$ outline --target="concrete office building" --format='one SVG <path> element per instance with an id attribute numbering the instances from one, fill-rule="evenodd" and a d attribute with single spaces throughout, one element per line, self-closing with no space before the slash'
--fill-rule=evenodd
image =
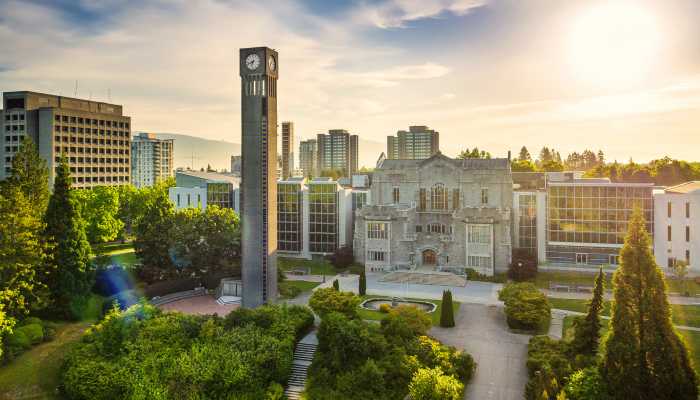
<path id="1" fill-rule="evenodd" d="M 278 182 L 278 253 L 287 257 L 310 259 L 315 255 L 320 256 L 330 254 L 340 247 L 352 245 L 354 191 L 350 188 L 345 188 L 330 178 L 316 178 L 311 180 L 300 177 L 294 177 Z"/>
<path id="2" fill-rule="evenodd" d="M 172 177 L 173 169 L 173 163 L 174 139 L 158 139 L 153 133 L 140 133 L 132 138 L 131 147 L 132 184 L 137 188 L 148 187 L 152 186 L 159 182 Z"/>
<path id="3" fill-rule="evenodd" d="M 282 174 L 281 178 L 286 179 L 293 175 L 295 158 L 294 157 L 294 123 L 288 121 L 286 122 L 282 122 Z"/>
<path id="4" fill-rule="evenodd" d="M 0 148 L 0 180 L 6 178 L 11 170 L 12 160 L 18 149 L 22 139 L 26 137 L 34 141 L 42 158 L 46 160 L 49 171 L 49 185 L 53 185 L 57 166 L 62 154 L 67 159 L 73 181 L 73 186 L 77 188 L 86 188 L 102 185 L 128 185 L 131 177 L 130 161 L 131 139 L 131 118 L 123 115 L 121 105 L 113 104 L 25 91 L 3 93 L 2 128 L 3 144 Z"/>
<path id="5" fill-rule="evenodd" d="M 380 160 L 372 176 L 370 203 L 356 212 L 355 222 L 354 249 L 356 261 L 364 263 L 367 272 L 388 271 L 400 269 L 436 270 L 463 273 L 466 268 L 471 268 L 483 274 L 490 275 L 507 270 L 511 257 L 511 225 L 513 193 L 513 185 L 509 159 L 473 159 L 463 160 L 451 159 L 439 153 L 425 160 Z"/>
<path id="6" fill-rule="evenodd" d="M 214 205 L 224 208 L 230 208 L 239 213 L 240 209 L 239 189 L 240 183 L 240 178 L 233 176 L 216 173 L 190 170 L 184 170 L 182 171 L 176 171 L 175 177 L 176 183 L 174 187 L 169 188 L 169 197 L 177 210 L 188 208 L 198 208 L 204 210 L 210 205 Z"/>
<path id="7" fill-rule="evenodd" d="M 241 175 L 241 169 L 242 163 L 241 156 L 239 155 L 233 155 L 235 156 L 231 156 L 231 165 L 230 170 L 232 175 L 240 177 Z"/>
<path id="8" fill-rule="evenodd" d="M 318 160 L 318 147 L 316 139 L 308 139 L 310 140 L 301 141 L 299 154 L 300 160 L 300 166 L 303 176 L 308 178 L 312 178 L 316 176 L 318 172 L 317 170 Z"/>
<path id="9" fill-rule="evenodd" d="M 430 129 L 426 126 L 410 126 L 408 131 L 402 130 L 398 131 L 396 136 L 387 136 L 387 159 L 426 159 L 439 152 L 439 132 Z"/>
<path id="10" fill-rule="evenodd" d="M 672 268 L 677 261 L 682 260 L 688 262 L 690 275 L 700 275 L 700 180 L 682 184 L 654 193 L 654 205 L 655 213 L 654 224 L 657 230 L 654 240 L 654 251 L 657 262 L 668 273 L 672 272 Z"/>
<path id="11" fill-rule="evenodd" d="M 247 307 L 256 307 L 266 303 L 274 303 L 277 296 L 277 265 L 276 261 L 277 245 L 277 156 L 277 99 L 278 55 L 276 51 L 265 47 L 240 49 L 240 55 L 242 138 L 242 183 L 241 187 L 242 217 L 242 275 L 243 291 L 242 306 Z"/>
<path id="12" fill-rule="evenodd" d="M 347 131 L 343 129 L 329 130 L 328 134 L 317 134 L 318 158 L 317 171 L 320 173 L 325 170 L 341 170 L 344 176 L 350 176 L 357 172 L 358 166 L 358 135 L 352 135 Z"/>

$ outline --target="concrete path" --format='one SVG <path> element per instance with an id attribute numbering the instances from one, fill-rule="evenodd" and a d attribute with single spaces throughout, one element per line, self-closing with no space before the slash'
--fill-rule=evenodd
<path id="1" fill-rule="evenodd" d="M 476 373 L 466 390 L 465 399 L 472 400 L 522 400 L 527 378 L 526 360 L 527 356 L 527 344 L 531 336 L 527 335 L 511 333 L 507 327 L 502 309 L 494 305 L 462 304 L 456 318 L 456 326 L 452 328 L 445 328 L 435 327 L 431 329 L 430 334 L 444 343 L 463 349 L 472 355 L 477 363 Z"/>
<path id="2" fill-rule="evenodd" d="M 549 328 L 548 335 L 550 338 L 558 340 L 562 339 L 563 335 L 563 326 L 564 318 L 568 315 L 562 310 L 553 309 L 551 312 L 551 320 Z"/>

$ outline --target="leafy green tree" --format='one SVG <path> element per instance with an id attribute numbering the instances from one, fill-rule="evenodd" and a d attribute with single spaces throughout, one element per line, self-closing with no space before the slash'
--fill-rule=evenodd
<path id="1" fill-rule="evenodd" d="M 138 219 L 134 230 L 135 236 L 134 246 L 136 254 L 140 259 L 142 263 L 139 275 L 148 282 L 158 281 L 177 274 L 170 252 L 171 247 L 174 217 L 174 209 L 166 192 L 160 191 L 153 191 L 151 195 L 146 198 L 143 215 Z"/>
<path id="2" fill-rule="evenodd" d="M 49 172 L 45 161 L 39 154 L 36 146 L 32 139 L 28 137 L 24 137 L 15 156 L 13 157 L 10 175 L 2 184 L 3 188 L 13 187 L 19 189 L 27 200 L 29 205 L 32 207 L 34 215 L 40 216 L 43 215 L 48 204 L 49 196 L 48 178 Z"/>
<path id="3" fill-rule="evenodd" d="M 50 246 L 48 285 L 53 303 L 53 308 L 57 314 L 67 318 L 79 318 L 90 294 L 91 288 L 94 282 L 94 272 L 90 264 L 91 250 L 85 231 L 85 223 L 80 214 L 80 208 L 75 199 L 71 186 L 71 179 L 68 166 L 65 158 L 60 159 L 54 184 L 54 190 L 50 198 L 45 217 L 45 237 Z"/>
<path id="4" fill-rule="evenodd" d="M 575 372 L 571 374 L 566 385 L 561 393 L 565 393 L 565 400 L 605 400 L 610 398 L 607 394 L 599 372 L 597 366 L 592 366 Z"/>
<path id="5" fill-rule="evenodd" d="M 75 194 L 77 200 L 81 207 L 81 214 L 85 220 L 87 225 L 86 232 L 89 242 L 94 244 L 99 243 L 103 243 L 115 240 L 120 234 L 124 228 L 124 222 L 119 219 L 119 191 L 116 187 L 102 186 L 98 186 L 90 190 L 77 191 Z"/>
<path id="6" fill-rule="evenodd" d="M 409 385 L 409 393 L 411 400 L 461 400 L 463 395 L 464 385 L 452 376 L 447 375 L 439 368 L 428 369 L 423 367 L 415 373 Z"/>
<path id="7" fill-rule="evenodd" d="M 554 160 L 550 160 L 546 161 L 541 162 L 541 169 L 546 172 L 560 172 L 564 170 L 564 166 L 561 162 Z"/>
<path id="8" fill-rule="evenodd" d="M 363 297 L 366 293 L 366 275 L 364 271 L 361 271 L 359 277 L 358 294 Z"/>
<path id="9" fill-rule="evenodd" d="M 484 159 L 488 159 L 492 158 L 491 153 L 483 150 L 479 150 L 478 147 L 475 147 L 471 150 L 467 148 L 458 154 L 457 159 L 469 159 L 473 158 Z"/>
<path id="10" fill-rule="evenodd" d="M 646 223 L 641 210 L 637 208 L 631 217 L 625 243 L 620 253 L 621 263 L 613 278 L 614 300 L 612 304 L 610 329 L 604 343 L 604 351 L 601 366 L 601 375 L 613 397 L 635 399 L 698 399 L 698 381 L 690 360 L 687 346 L 672 324 L 664 277 L 654 258 L 651 249 L 651 241 L 645 227 Z"/>
<path id="11" fill-rule="evenodd" d="M 351 292 L 340 292 L 333 288 L 325 288 L 314 291 L 309 301 L 309 305 L 322 319 L 326 315 L 332 312 L 338 312 L 350 318 L 357 318 L 357 307 L 360 303 L 360 298 Z"/>
<path id="12" fill-rule="evenodd" d="M 538 170 L 536 164 L 529 160 L 522 160 L 518 159 L 511 162 L 511 168 L 513 172 L 535 172 Z"/>
<path id="13" fill-rule="evenodd" d="M 448 328 L 455 326 L 453 305 L 452 292 L 448 290 L 443 291 L 441 312 L 440 321 L 440 326 Z"/>
<path id="14" fill-rule="evenodd" d="M 596 278 L 592 299 L 589 303 L 587 315 L 583 318 L 576 319 L 575 324 L 575 335 L 571 347 L 575 355 L 579 354 L 592 357 L 597 354 L 600 337 L 601 322 L 600 318 L 604 305 L 604 274 L 601 268 Z"/>

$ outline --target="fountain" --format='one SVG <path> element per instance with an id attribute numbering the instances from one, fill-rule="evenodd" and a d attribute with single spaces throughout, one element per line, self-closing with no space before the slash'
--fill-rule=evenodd
<path id="1" fill-rule="evenodd" d="M 382 305 L 387 305 L 393 308 L 400 306 L 410 306 L 415 307 L 427 313 L 433 313 L 437 307 L 436 304 L 427 301 L 402 299 L 398 297 L 394 297 L 390 298 L 373 298 L 364 300 L 360 306 L 363 308 L 368 310 L 379 311 Z"/>

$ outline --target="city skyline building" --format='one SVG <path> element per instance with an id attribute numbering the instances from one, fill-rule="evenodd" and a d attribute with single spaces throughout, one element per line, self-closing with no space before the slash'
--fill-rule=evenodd
<path id="1" fill-rule="evenodd" d="M 158 139 L 155 134 L 142 132 L 132 138 L 131 145 L 131 158 L 132 184 L 137 188 L 150 187 L 173 176 L 173 165 L 174 143 L 174 139 Z"/>
<path id="2" fill-rule="evenodd" d="M 358 168 L 358 135 L 350 134 L 346 129 L 330 129 L 327 134 L 317 134 L 317 173 L 319 174 L 329 170 L 336 170 L 341 171 L 342 175 L 348 177 L 357 172 Z"/>
<path id="3" fill-rule="evenodd" d="M 243 307 L 253 308 L 268 303 L 274 303 L 277 296 L 277 266 L 276 262 L 277 244 L 277 85 L 279 59 L 276 51 L 266 47 L 240 48 L 239 70 L 241 79 L 242 167 L 241 198 L 242 260 Z"/>
<path id="4" fill-rule="evenodd" d="M 61 157 L 65 155 L 71 174 L 74 188 L 88 188 L 101 185 L 127 185 L 131 179 L 131 117 L 123 115 L 122 105 L 53 95 L 29 91 L 3 92 L 3 108 L 0 112 L 1 130 L 4 141 L 0 149 L 0 181 L 10 175 L 13 158 L 24 138 L 32 139 L 41 157 L 46 161 L 49 172 L 49 186 L 53 186 L 56 170 Z"/>
<path id="5" fill-rule="evenodd" d="M 300 158 L 300 168 L 304 177 L 310 178 L 316 176 L 318 172 L 317 170 L 318 162 L 318 143 L 316 139 L 311 139 L 307 140 L 302 140 L 300 143 L 299 160 Z"/>
<path id="6" fill-rule="evenodd" d="M 426 159 L 439 152 L 439 132 L 430 129 L 426 126 L 409 126 L 409 130 L 399 130 L 395 136 L 387 136 L 387 151 L 386 155 L 388 159 Z"/>
<path id="7" fill-rule="evenodd" d="M 282 131 L 282 173 L 281 178 L 286 179 L 293 175 L 295 162 L 294 155 L 294 123 L 290 121 L 286 121 L 281 123 Z"/>

